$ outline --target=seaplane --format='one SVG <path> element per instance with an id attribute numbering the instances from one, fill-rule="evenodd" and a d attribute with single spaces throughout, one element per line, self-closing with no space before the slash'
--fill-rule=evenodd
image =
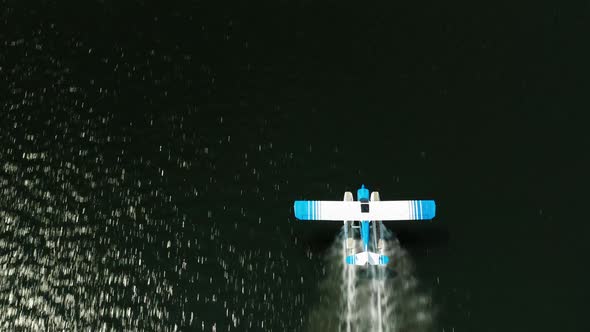
<path id="1" fill-rule="evenodd" d="M 371 192 L 363 185 L 357 191 L 357 201 L 355 201 L 351 192 L 345 192 L 343 201 L 298 200 L 294 202 L 294 212 L 297 219 L 304 221 L 343 221 L 346 253 L 346 264 L 363 266 L 370 265 L 388 265 L 389 257 L 384 254 L 385 249 L 383 237 L 384 233 L 383 221 L 422 220 L 430 220 L 435 217 L 436 205 L 434 200 L 403 200 L 381 201 L 379 193 L 375 191 Z M 360 229 L 360 236 L 362 240 L 362 248 L 358 248 L 354 239 L 354 229 Z M 373 239 L 372 251 L 369 251 L 370 229 L 372 229 Z"/>

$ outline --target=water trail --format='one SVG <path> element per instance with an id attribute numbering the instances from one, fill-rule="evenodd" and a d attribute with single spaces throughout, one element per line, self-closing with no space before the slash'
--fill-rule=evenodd
<path id="1" fill-rule="evenodd" d="M 346 288 L 344 293 L 341 294 L 346 297 L 345 301 L 346 305 L 346 312 L 344 320 L 345 328 L 343 329 L 347 332 L 351 332 L 352 328 L 351 323 L 356 319 L 353 315 L 353 307 L 354 299 L 356 295 L 356 274 L 354 270 L 350 268 L 345 264 L 341 264 L 342 268 L 342 280 L 346 282 L 344 283 Z M 343 258 L 347 256 L 345 241 L 341 233 L 340 240 L 335 242 L 341 242 L 342 252 L 340 258 Z"/>
<path id="2" fill-rule="evenodd" d="M 385 252 L 391 260 L 388 266 L 351 266 L 344 264 L 346 252 L 343 231 L 339 235 L 326 256 L 325 264 L 326 271 L 324 280 L 319 284 L 319 302 L 311 308 L 307 325 L 307 331 L 344 331 L 348 332 L 363 331 L 395 332 L 402 331 L 430 331 L 433 326 L 434 315 L 430 296 L 419 289 L 419 284 L 414 274 L 413 263 L 407 252 L 400 245 L 398 240 L 388 230 L 384 228 Z"/>

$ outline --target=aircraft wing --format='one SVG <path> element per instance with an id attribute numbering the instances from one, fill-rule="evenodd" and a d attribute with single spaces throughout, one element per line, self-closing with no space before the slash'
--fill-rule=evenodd
<path id="1" fill-rule="evenodd" d="M 399 201 L 371 201 L 367 202 L 353 201 L 295 201 L 294 205 L 295 215 L 298 220 L 318 220 L 345 221 L 357 220 L 361 221 L 366 220 L 379 220 L 383 221 L 392 220 L 428 220 L 435 217 L 436 206 L 434 200 L 403 200 Z"/>

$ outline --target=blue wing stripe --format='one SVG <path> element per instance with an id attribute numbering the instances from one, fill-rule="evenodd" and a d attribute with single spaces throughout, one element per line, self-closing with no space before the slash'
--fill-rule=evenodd
<path id="1" fill-rule="evenodd" d="M 316 201 L 316 220 L 320 220 L 320 212 L 319 210 L 320 206 L 320 202 L 318 201 Z"/>
<path id="2" fill-rule="evenodd" d="M 316 219 L 317 220 L 319 220 L 319 201 L 316 201 L 315 207 Z"/>
<path id="3" fill-rule="evenodd" d="M 316 220 L 319 220 L 320 218 L 319 212 L 319 208 L 320 202 L 318 201 L 316 201 L 315 211 L 316 215 Z"/>
<path id="4" fill-rule="evenodd" d="M 424 219 L 424 206 L 421 204 L 425 201 L 420 201 L 420 209 L 422 212 L 422 219 Z"/>
<path id="5" fill-rule="evenodd" d="M 315 216 L 315 220 L 319 220 L 319 201 L 315 201 L 314 210 Z"/>
<path id="6" fill-rule="evenodd" d="M 419 200 L 417 201 L 416 202 L 416 210 L 418 214 L 414 216 L 416 220 L 427 220 L 432 219 L 435 217 L 436 213 L 436 205 L 434 201 L 432 200 Z"/>
<path id="7" fill-rule="evenodd" d="M 422 216 L 424 220 L 426 216 L 425 215 L 425 205 L 424 203 L 426 202 L 422 201 L 421 202 L 421 209 L 423 214 Z"/>
<path id="8" fill-rule="evenodd" d="M 419 202 L 420 218 L 421 220 L 423 216 L 422 204 L 422 201 L 417 201 Z"/>
<path id="9" fill-rule="evenodd" d="M 314 201 L 314 220 L 318 220 L 318 201 Z"/>

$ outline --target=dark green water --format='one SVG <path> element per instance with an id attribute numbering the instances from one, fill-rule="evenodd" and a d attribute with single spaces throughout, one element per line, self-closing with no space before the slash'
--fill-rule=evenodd
<path id="1" fill-rule="evenodd" d="M 339 224 L 297 224 L 292 214 L 292 200 L 307 198 L 337 200 L 363 183 L 386 199 L 436 198 L 438 216 L 435 223 L 389 224 L 406 256 L 417 296 L 401 301 L 400 316 L 413 314 L 412 299 L 423 298 L 431 331 L 580 331 L 587 330 L 589 222 L 587 214 L 589 141 L 587 123 L 589 81 L 588 6 L 537 4 L 533 7 L 390 3 L 355 4 L 279 1 L 259 5 L 170 1 L 155 7 L 138 1 L 36 2 L 1 1 L 0 29 L 0 330 L 21 330 L 296 331 L 323 327 L 321 312 L 332 318 L 338 306 L 330 310 L 331 268 L 327 261 L 337 244 Z"/>

